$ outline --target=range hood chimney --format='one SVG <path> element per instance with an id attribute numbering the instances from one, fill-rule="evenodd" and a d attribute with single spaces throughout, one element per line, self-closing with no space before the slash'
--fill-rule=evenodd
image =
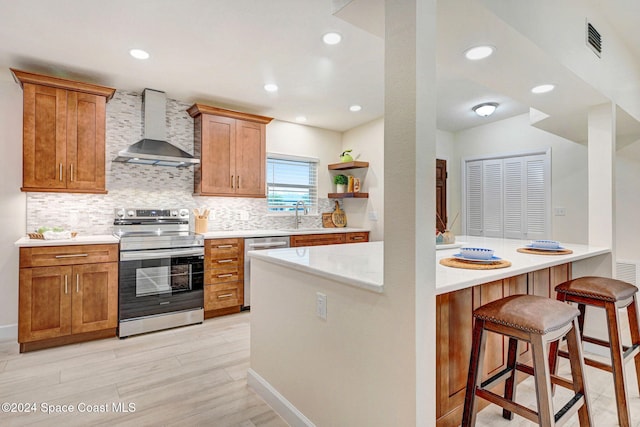
<path id="1" fill-rule="evenodd" d="M 144 138 L 118 153 L 118 155 L 113 161 L 118 162 L 153 165 L 176 167 L 186 167 L 194 164 L 201 163 L 199 159 L 195 158 L 190 154 L 166 141 L 166 96 L 164 92 L 148 89 L 144 89 L 143 94 L 143 104 Z"/>

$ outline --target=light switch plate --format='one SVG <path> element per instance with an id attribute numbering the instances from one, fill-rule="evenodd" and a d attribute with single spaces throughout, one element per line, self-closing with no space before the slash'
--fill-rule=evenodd
<path id="1" fill-rule="evenodd" d="M 326 294 L 321 293 L 317 291 L 316 300 L 316 312 L 317 316 L 324 320 L 328 319 L 327 318 L 327 298 Z"/>

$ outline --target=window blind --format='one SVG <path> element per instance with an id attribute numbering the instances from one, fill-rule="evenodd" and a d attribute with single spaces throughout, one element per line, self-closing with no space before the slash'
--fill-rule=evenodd
<path id="1" fill-rule="evenodd" d="M 317 160 L 313 159 L 296 159 L 285 156 L 279 156 L 270 154 L 267 158 L 267 200 L 269 212 L 295 212 L 296 201 L 303 200 L 310 212 L 317 213 Z"/>

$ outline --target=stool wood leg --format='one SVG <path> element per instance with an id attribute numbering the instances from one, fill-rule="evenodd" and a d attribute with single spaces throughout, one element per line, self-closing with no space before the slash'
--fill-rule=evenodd
<path id="1" fill-rule="evenodd" d="M 508 354 L 507 359 L 507 369 L 512 369 L 511 376 L 505 381 L 505 392 L 504 397 L 509 400 L 515 401 L 516 387 L 515 387 L 517 371 L 516 369 L 516 365 L 518 350 L 518 340 L 514 338 L 509 338 Z M 503 418 L 510 420 L 513 420 L 513 413 L 503 408 Z"/>
<path id="2" fill-rule="evenodd" d="M 476 390 L 477 386 L 482 380 L 482 367 L 484 363 L 484 353 L 487 335 L 484 329 L 485 320 L 475 319 L 473 331 L 471 353 L 464 405 L 462 422 L 461 426 L 466 427 L 475 426 L 477 409 Z"/>
<path id="3" fill-rule="evenodd" d="M 575 393 L 581 393 L 584 397 L 584 403 L 578 411 L 579 421 L 581 427 L 590 427 L 592 423 L 589 407 L 590 403 L 588 398 L 584 372 L 585 368 L 582 351 L 582 346 L 579 337 L 579 323 L 578 319 L 574 319 L 573 323 L 573 327 L 566 336 L 572 376 L 573 388 Z"/>
<path id="4" fill-rule="evenodd" d="M 533 356 L 533 364 L 535 381 L 535 385 L 538 404 L 538 411 L 539 425 L 543 427 L 549 427 L 553 426 L 554 415 L 551 389 L 551 385 L 546 342 L 541 335 L 535 334 L 531 334 L 531 344 Z"/>
<path id="5" fill-rule="evenodd" d="M 557 373 L 558 365 L 558 352 L 560 341 L 554 341 L 550 344 L 549 353 L 549 368 L 551 373 L 555 375 Z M 562 293 L 557 293 L 557 300 L 562 302 L 566 302 L 566 294 Z M 555 385 L 552 385 L 552 392 L 556 391 L 555 390 Z"/>
<path id="6" fill-rule="evenodd" d="M 631 304 L 627 308 L 628 320 L 629 318 L 630 332 L 632 341 L 631 346 L 640 345 L 640 325 L 638 322 L 638 312 L 636 296 L 634 294 Z M 640 352 L 634 356 L 634 360 L 637 380 L 639 390 L 640 392 Z"/>
<path id="7" fill-rule="evenodd" d="M 623 353 L 619 325 L 618 311 L 615 303 L 611 302 L 606 302 L 605 307 L 607 317 L 611 356 L 612 362 L 612 369 L 619 422 L 621 427 L 630 427 L 630 414 L 627 403 L 628 399 L 627 388 L 624 373 L 624 366 Z"/>

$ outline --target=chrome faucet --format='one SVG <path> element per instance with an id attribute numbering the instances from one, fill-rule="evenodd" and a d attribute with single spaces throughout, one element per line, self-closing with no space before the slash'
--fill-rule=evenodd
<path id="1" fill-rule="evenodd" d="M 306 215 L 308 214 L 308 209 L 305 204 L 303 200 L 299 200 L 296 202 L 295 209 L 295 228 L 298 229 L 302 219 L 300 218 L 298 213 L 300 204 L 302 205 L 303 209 L 303 214 Z"/>

